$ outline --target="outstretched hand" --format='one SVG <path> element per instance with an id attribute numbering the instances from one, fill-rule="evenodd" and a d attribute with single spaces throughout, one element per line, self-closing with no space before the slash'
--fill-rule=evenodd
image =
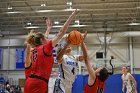
<path id="1" fill-rule="evenodd" d="M 78 9 L 75 9 L 72 13 L 73 16 L 78 13 Z"/>
<path id="2" fill-rule="evenodd" d="M 87 31 L 86 30 L 83 36 L 83 41 L 84 41 L 87 35 Z"/>
<path id="3" fill-rule="evenodd" d="M 50 19 L 51 18 L 47 18 L 46 20 L 46 24 L 47 28 L 51 28 L 50 29 L 52 28 L 52 23 Z"/>

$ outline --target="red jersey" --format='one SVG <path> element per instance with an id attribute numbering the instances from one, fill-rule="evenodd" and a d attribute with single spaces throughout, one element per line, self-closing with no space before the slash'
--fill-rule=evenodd
<path id="1" fill-rule="evenodd" d="M 52 44 L 52 40 L 49 41 L 49 42 L 43 45 L 38 46 L 33 49 L 32 54 L 32 71 L 31 75 L 36 75 L 44 78 L 48 80 L 49 80 L 53 65 L 54 62 L 54 58 L 52 52 L 53 48 Z"/>
<path id="2" fill-rule="evenodd" d="M 88 85 L 88 82 L 86 85 L 84 89 L 84 93 L 103 93 L 105 84 L 105 82 L 101 82 L 98 77 L 95 79 L 95 81 L 93 85 Z"/>
<path id="3" fill-rule="evenodd" d="M 24 72 L 25 70 L 25 74 L 26 80 L 31 74 L 32 68 L 31 70 L 32 62 L 29 67 L 25 67 Z"/>

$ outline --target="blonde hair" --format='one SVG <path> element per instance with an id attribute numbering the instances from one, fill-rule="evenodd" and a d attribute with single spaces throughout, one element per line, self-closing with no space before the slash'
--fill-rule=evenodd
<path id="1" fill-rule="evenodd" d="M 40 32 L 36 32 L 33 30 L 31 30 L 26 39 L 25 42 L 26 43 L 30 44 L 32 47 L 40 45 L 42 45 L 42 42 L 40 40 L 41 38 L 44 39 L 44 34 Z"/>
<path id="2" fill-rule="evenodd" d="M 28 32 L 28 35 L 26 39 L 25 40 L 25 45 L 27 43 L 31 45 L 32 47 L 33 45 L 33 40 L 34 34 L 34 30 L 31 30 L 29 34 Z"/>

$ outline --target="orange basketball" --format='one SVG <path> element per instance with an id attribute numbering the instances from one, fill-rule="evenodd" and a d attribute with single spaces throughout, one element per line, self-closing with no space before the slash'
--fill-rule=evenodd
<path id="1" fill-rule="evenodd" d="M 81 43 L 83 39 L 83 38 L 80 32 L 75 30 L 74 30 L 70 32 L 68 36 L 68 39 L 72 45 L 77 45 Z"/>

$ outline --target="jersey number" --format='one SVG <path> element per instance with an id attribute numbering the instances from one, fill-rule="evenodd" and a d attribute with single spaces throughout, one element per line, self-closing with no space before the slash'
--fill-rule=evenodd
<path id="1" fill-rule="evenodd" d="M 34 52 L 33 50 L 33 53 L 32 58 L 34 62 L 37 58 L 38 54 L 37 50 L 36 49 Z"/>
<path id="2" fill-rule="evenodd" d="M 99 85 L 96 93 L 102 93 L 103 91 L 103 87 L 102 89 Z"/>

